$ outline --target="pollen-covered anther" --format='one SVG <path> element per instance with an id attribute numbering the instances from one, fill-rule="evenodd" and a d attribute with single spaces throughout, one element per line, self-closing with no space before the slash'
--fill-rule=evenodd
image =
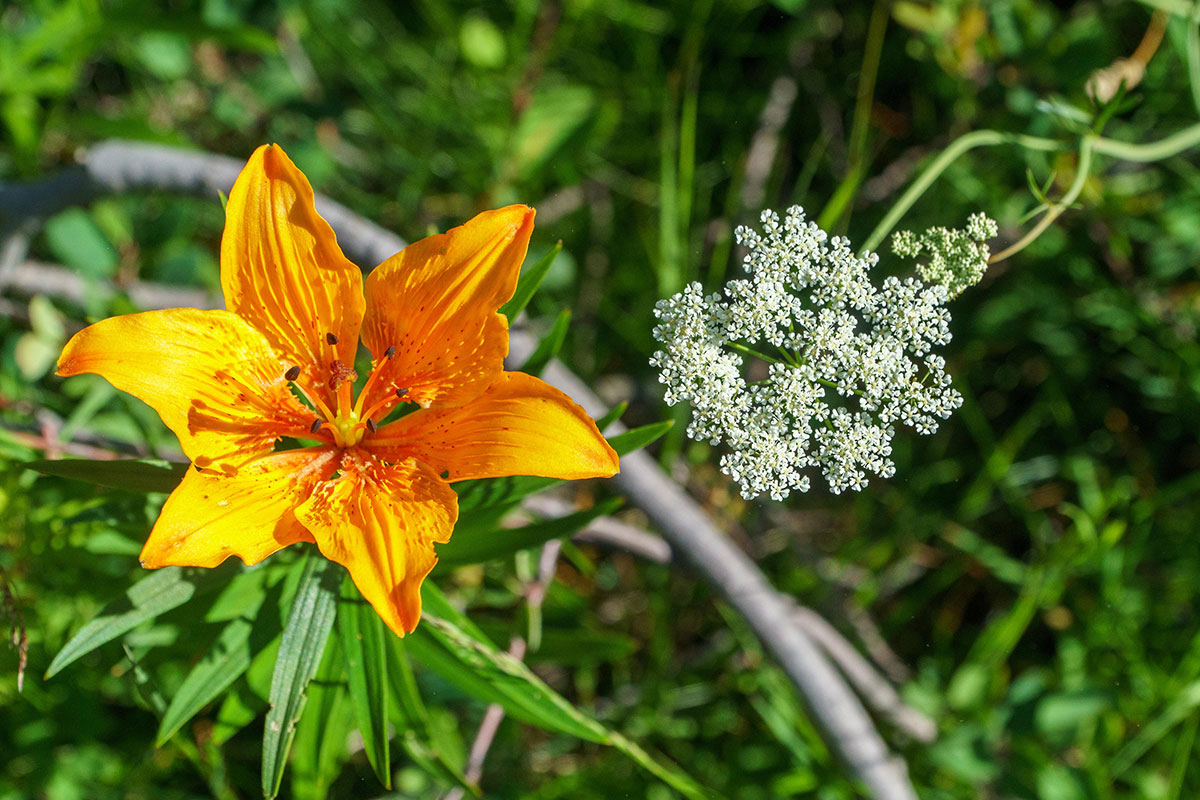
<path id="1" fill-rule="evenodd" d="M 365 424 L 367 428 L 370 432 L 374 433 L 378 430 L 378 426 L 374 419 L 368 418 Z"/>
<path id="2" fill-rule="evenodd" d="M 327 332 L 325 338 L 328 344 L 332 346 L 338 344 L 339 339 L 336 335 L 331 332 Z"/>
<path id="3" fill-rule="evenodd" d="M 292 366 L 284 373 L 285 380 L 292 382 L 296 381 L 299 377 L 302 369 L 298 366 Z"/>
<path id="4" fill-rule="evenodd" d="M 323 423 L 322 419 L 318 418 L 312 422 L 309 428 L 309 432 L 314 434 L 318 432 L 321 428 Z"/>
<path id="5" fill-rule="evenodd" d="M 395 351 L 395 346 L 393 345 L 386 348 L 385 355 L 388 360 L 394 359 Z"/>
<path id="6" fill-rule="evenodd" d="M 346 366 L 341 360 L 335 360 L 330 363 L 331 376 L 328 382 L 329 389 L 336 391 L 343 383 L 348 381 L 352 382 L 358 378 L 357 373 L 353 368 Z"/>
<path id="7" fill-rule="evenodd" d="M 408 394 L 409 390 L 408 388 L 397 388 L 395 392 L 396 397 L 402 399 Z"/>

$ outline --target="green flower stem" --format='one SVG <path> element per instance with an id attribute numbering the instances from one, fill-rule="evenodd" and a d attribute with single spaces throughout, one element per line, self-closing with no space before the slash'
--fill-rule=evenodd
<path id="1" fill-rule="evenodd" d="M 1194 106 L 1200 114 L 1200 1 L 1193 2 L 1191 14 L 1184 20 L 1187 26 L 1186 39 L 1186 56 L 1189 81 Z"/>
<path id="2" fill-rule="evenodd" d="M 1028 149 L 1049 152 L 1061 151 L 1071 146 L 1069 142 L 1040 137 L 989 130 L 980 130 L 964 134 L 949 145 L 935 158 L 892 207 L 864 242 L 864 250 L 876 250 L 897 224 L 936 179 L 958 158 L 967 152 L 978 147 L 1012 144 Z M 1088 136 L 1089 159 L 1092 152 L 1127 161 L 1145 163 L 1163 160 L 1200 144 L 1200 122 L 1158 141 L 1142 144 L 1127 143 L 1107 138 Z M 1084 144 L 1081 140 L 1079 147 L 1083 167 Z M 1054 216 L 1061 214 L 1061 209 Z"/>
<path id="3" fill-rule="evenodd" d="M 988 264 L 996 263 L 1012 256 L 1024 249 L 1041 235 L 1078 197 L 1091 171 L 1092 153 L 1098 140 L 1093 134 L 1081 138 L 1078 163 L 1075 178 L 1068 190 L 1061 200 L 1049 206 L 1041 218 L 1021 239 L 989 258 Z"/>
<path id="4" fill-rule="evenodd" d="M 736 342 L 728 342 L 727 346 L 738 352 L 755 357 L 770 363 L 780 363 L 780 359 L 769 356 L 754 349 Z"/>
<path id="5" fill-rule="evenodd" d="M 1095 152 L 1123 160 L 1142 163 L 1158 161 L 1171 157 L 1200 144 L 1200 122 L 1158 141 L 1144 144 L 1131 144 L 1103 138 L 1096 139 L 1094 145 Z"/>
<path id="6" fill-rule="evenodd" d="M 928 166 L 892 207 L 864 242 L 865 250 L 876 250 L 880 244 L 891 232 L 900 220 L 940 175 L 956 160 L 966 152 L 979 147 L 1006 144 L 1014 144 L 1028 149 L 1052 152 L 1067 149 L 1069 143 L 1046 138 L 1007 133 L 993 130 L 979 130 L 962 135 L 945 148 Z"/>

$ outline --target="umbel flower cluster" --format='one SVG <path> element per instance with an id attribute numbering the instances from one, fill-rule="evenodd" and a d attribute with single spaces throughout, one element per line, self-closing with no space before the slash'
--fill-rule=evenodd
<path id="1" fill-rule="evenodd" d="M 693 413 L 688 436 L 726 446 L 720 468 L 739 483 L 746 499 L 766 493 L 776 500 L 810 488 L 810 472 L 819 470 L 834 493 L 865 488 L 870 474 L 889 478 L 896 470 L 890 456 L 897 423 L 928 435 L 963 402 L 951 385 L 943 358 L 930 351 L 950 341 L 947 287 L 889 277 L 877 288 L 869 276 L 879 257 L 872 253 L 855 254 L 844 237 L 830 237 L 806 218 L 801 207 L 791 207 L 782 220 L 772 211 L 762 213 L 762 233 L 742 226 L 736 232 L 738 242 L 749 250 L 744 263 L 746 278 L 728 281 L 722 292 L 705 296 L 698 282 L 657 304 L 655 337 L 663 345 L 651 361 L 659 369 L 668 404 L 690 403 Z"/>
<path id="2" fill-rule="evenodd" d="M 970 215 L 966 229 L 952 229 L 939 226 L 930 228 L 920 235 L 910 231 L 899 231 L 892 237 L 892 250 L 898 256 L 918 259 L 917 272 L 925 281 L 946 286 L 950 298 L 956 297 L 966 289 L 982 280 L 991 253 L 986 241 L 998 235 L 998 223 L 981 213 Z"/>

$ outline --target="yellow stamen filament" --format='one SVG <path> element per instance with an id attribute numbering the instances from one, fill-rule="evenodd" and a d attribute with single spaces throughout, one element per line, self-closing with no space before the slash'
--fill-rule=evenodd
<path id="1" fill-rule="evenodd" d="M 370 395 L 376 384 L 380 379 L 386 365 L 394 355 L 394 345 L 386 349 L 385 358 L 373 365 L 372 371 L 360 392 L 353 411 L 362 419 L 371 419 L 378 410 L 391 401 L 391 397 L 386 397 L 374 404 L 364 413 L 362 408 L 366 398 Z"/>

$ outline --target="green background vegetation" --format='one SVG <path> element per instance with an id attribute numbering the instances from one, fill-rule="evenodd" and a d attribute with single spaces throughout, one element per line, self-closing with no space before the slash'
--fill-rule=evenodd
<path id="1" fill-rule="evenodd" d="M 35 179 L 69 162 L 75 150 L 111 136 L 157 141 L 245 157 L 261 142 L 279 141 L 320 190 L 409 239 L 456 224 L 480 210 L 520 200 L 539 208 L 534 258 L 562 239 L 565 249 L 529 309 L 537 326 L 572 308 L 564 359 L 613 402 L 629 398 L 631 423 L 666 416 L 649 359 L 653 302 L 694 279 L 713 287 L 738 270 L 731 230 L 766 208 L 799 204 L 861 242 L 926 159 L 966 130 L 988 128 L 1070 140 L 1092 110 L 1083 88 L 1089 75 L 1136 48 L 1152 10 L 1135 2 L 894 3 L 877 52 L 868 40 L 872 5 L 819 1 L 463 3 L 19 0 L 0 11 L 0 179 Z M 1200 418 L 1200 151 L 1151 165 L 1126 164 L 1099 155 L 1075 207 L 1034 243 L 956 301 L 948 368 L 967 402 L 935 437 L 897 437 L 897 477 L 852 497 L 813 492 L 784 506 L 742 501 L 714 468 L 716 454 L 673 431 L 656 451 L 781 589 L 823 612 L 857 642 L 866 616 L 910 670 L 902 694 L 940 724 L 935 745 L 912 744 L 881 722 L 885 736 L 905 755 L 921 797 L 1163 798 L 1200 797 L 1200 765 L 1190 765 L 1200 713 L 1200 451 L 1194 427 Z M 174 439 L 144 405 L 81 378 L 64 384 L 50 373 L 64 326 L 133 309 L 127 299 L 95 292 L 83 305 L 9 298 L 18 313 L 0 318 L 0 421 L 0 461 L 0 561 L 29 631 L 29 676 L 17 695 L 14 652 L 0 650 L 0 798 L 256 797 L 262 719 L 220 748 L 208 745 L 213 715 L 207 712 L 156 751 L 150 694 L 176 685 L 218 629 L 169 616 L 89 655 L 46 683 L 39 677 L 65 639 L 139 575 L 135 555 L 161 500 L 32 474 L 15 463 L 39 455 L 25 444 L 49 420 L 128 444 L 130 452 L 170 454 Z M 806 718 L 794 692 L 742 623 L 688 572 L 588 548 L 570 550 L 546 599 L 544 645 L 530 660 L 545 681 L 612 728 L 675 761 L 702 783 L 732 798 L 857 796 Z M 130 194 L 60 215 L 34 241 L 32 257 L 68 265 L 99 285 L 137 279 L 216 290 L 221 204 L 212 200 Z M 488 797 L 576 798 L 673 796 L 615 751 L 505 721 L 483 774 Z M 1075 155 L 996 147 L 960 158 L 915 206 L 902 226 L 959 225 L 979 209 L 999 220 L 1004 241 L 1015 240 L 1034 201 L 1025 174 L 1058 197 L 1075 176 Z M 1198 121 L 1186 70 L 1187 19 L 1175 15 L 1143 81 L 1104 135 L 1129 142 L 1154 141 Z M 499 643 L 525 626 L 517 579 L 532 569 L 527 556 L 434 574 Z M 449 752 L 469 746 L 483 706 L 421 671 L 439 742 Z M 746 166 L 773 83 L 792 80 L 797 92 L 767 171 Z M 359 748 L 332 785 L 331 797 L 383 796 Z M 395 797 L 435 797 L 441 784 L 397 754 Z M 864 53 L 879 55 L 879 81 L 856 115 Z M 180 636 L 146 663 L 130 657 Z M 880 274 L 907 269 L 885 256 Z"/>

